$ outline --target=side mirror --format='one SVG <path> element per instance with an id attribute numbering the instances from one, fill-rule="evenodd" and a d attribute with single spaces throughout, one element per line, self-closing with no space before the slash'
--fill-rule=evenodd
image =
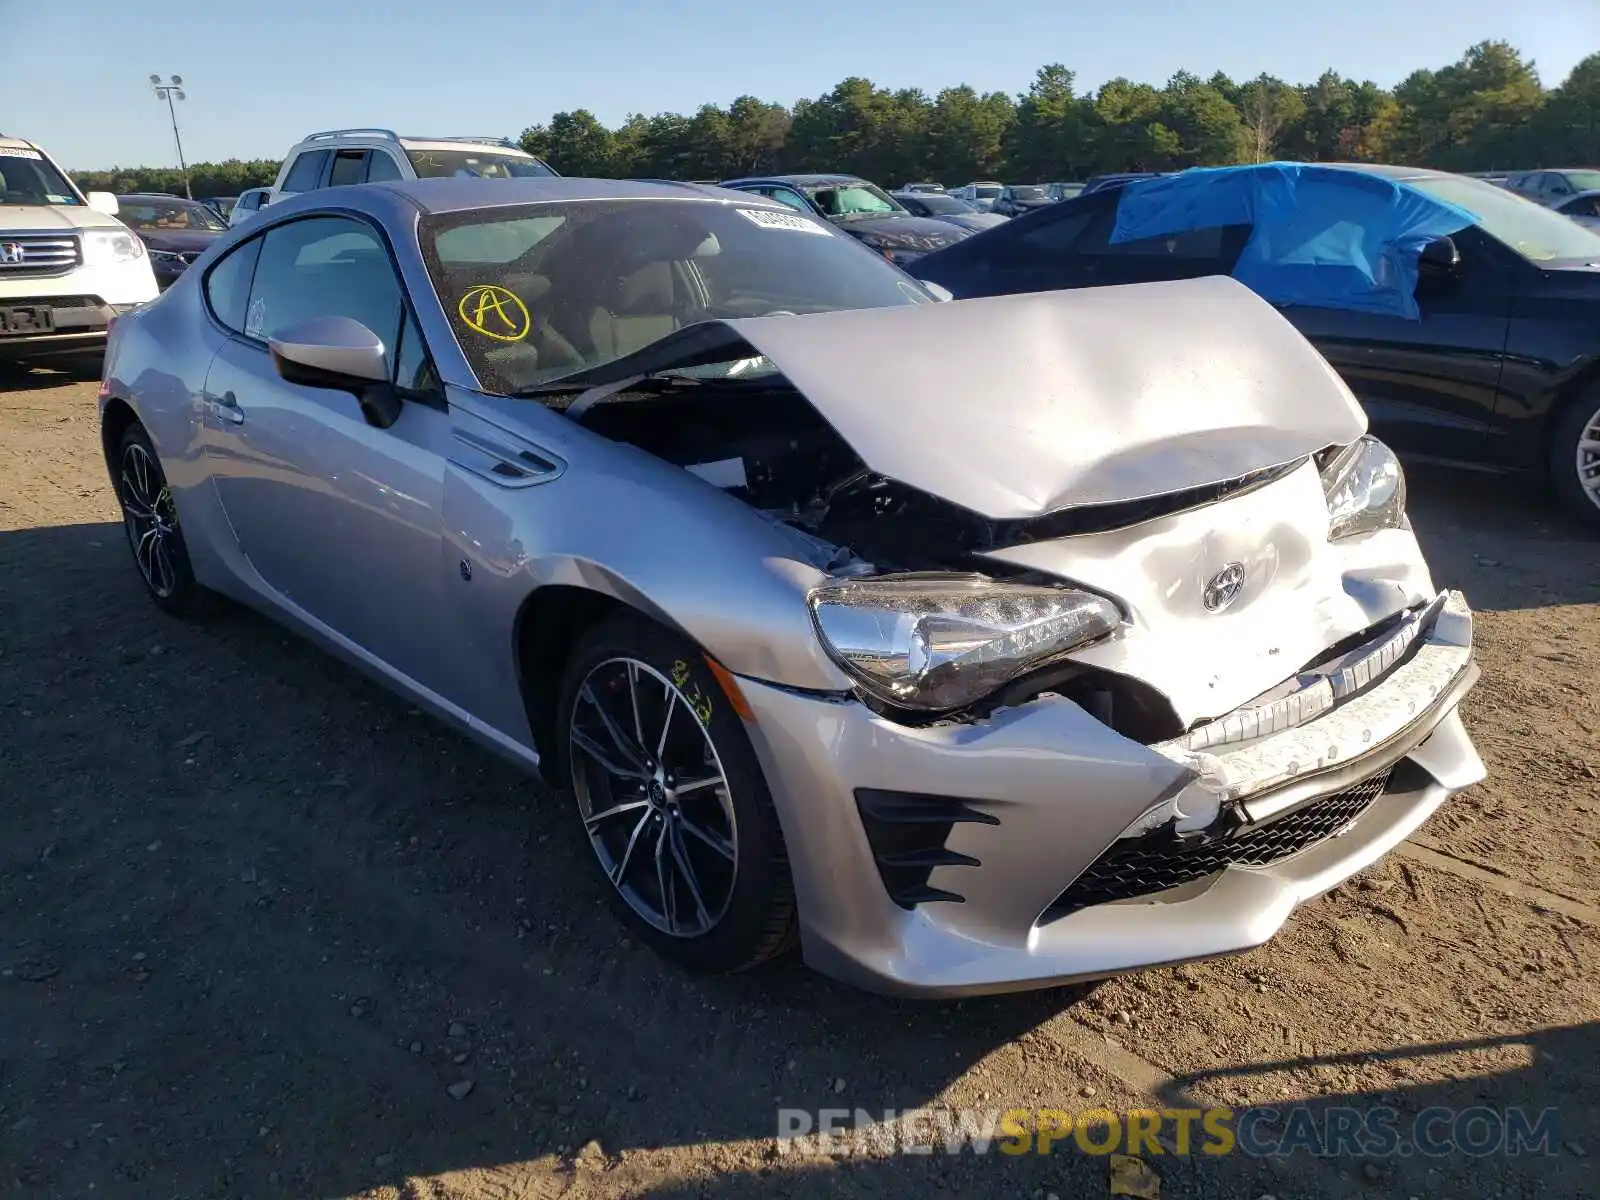
<path id="1" fill-rule="evenodd" d="M 938 302 L 949 302 L 954 300 L 954 295 L 942 285 L 928 280 L 918 280 L 922 287 L 930 293 Z"/>
<path id="2" fill-rule="evenodd" d="M 102 191 L 91 191 L 86 194 L 85 198 L 90 209 L 108 216 L 116 216 L 120 210 L 120 205 L 114 193 Z"/>
<path id="3" fill-rule="evenodd" d="M 366 421 L 378 428 L 389 428 L 398 418 L 402 403 L 390 384 L 388 356 L 382 339 L 359 321 L 340 316 L 316 317 L 289 327 L 267 341 L 275 370 L 285 381 L 299 385 L 350 392 L 357 398 Z"/>
<path id="4" fill-rule="evenodd" d="M 1419 254 L 1419 268 L 1421 272 L 1433 276 L 1453 276 L 1459 272 L 1461 260 L 1458 248 L 1451 237 L 1443 236 L 1430 241 L 1423 246 Z"/>

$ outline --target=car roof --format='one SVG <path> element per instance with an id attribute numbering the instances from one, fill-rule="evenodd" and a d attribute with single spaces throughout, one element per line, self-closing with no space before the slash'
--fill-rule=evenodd
<path id="1" fill-rule="evenodd" d="M 143 200 L 173 200 L 194 203 L 202 203 L 201 199 L 188 200 L 188 198 L 171 193 L 147 192 L 131 192 L 127 193 L 117 193 L 118 199 Z"/>
<path id="2" fill-rule="evenodd" d="M 868 182 L 860 177 L 841 173 L 812 173 L 810 174 L 794 174 L 751 176 L 723 181 L 724 185 L 743 184 L 759 182 L 781 183 L 802 186 L 820 186 Z"/>
<path id="3" fill-rule="evenodd" d="M 439 214 L 469 210 L 543 203 L 577 202 L 596 200 L 710 200 L 789 211 L 787 207 L 765 198 L 713 186 L 682 182 L 630 180 L 556 176 L 512 179 L 434 178 L 369 183 L 343 188 L 314 189 L 271 205 L 274 212 L 287 211 L 287 205 L 294 204 L 296 209 L 319 206 L 315 198 L 322 197 L 324 203 L 347 203 L 346 195 L 371 192 L 400 196 L 425 213 Z"/>

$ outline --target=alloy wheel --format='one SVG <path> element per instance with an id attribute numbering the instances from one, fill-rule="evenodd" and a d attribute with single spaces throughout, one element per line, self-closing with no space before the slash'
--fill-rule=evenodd
<path id="1" fill-rule="evenodd" d="M 687 672 L 675 682 L 642 660 L 617 656 L 597 664 L 583 680 L 573 706 L 568 731 L 572 784 L 586 833 L 609 880 L 632 910 L 652 927 L 674 937 L 695 938 L 710 932 L 728 911 L 738 874 L 737 830 L 727 776 L 706 723 L 706 699 L 695 689 L 681 691 Z"/>
<path id="2" fill-rule="evenodd" d="M 137 442 L 130 442 L 123 450 L 120 473 L 120 496 L 127 532 L 139 570 L 151 592 L 161 599 L 172 597 L 179 583 L 173 557 L 173 544 L 176 537 L 177 521 L 170 489 L 158 464 L 147 448 Z"/>
<path id="3" fill-rule="evenodd" d="M 1575 455 L 1575 465 L 1579 486 L 1587 497 L 1596 507 L 1600 509 L 1600 409 L 1596 409 L 1578 437 Z"/>

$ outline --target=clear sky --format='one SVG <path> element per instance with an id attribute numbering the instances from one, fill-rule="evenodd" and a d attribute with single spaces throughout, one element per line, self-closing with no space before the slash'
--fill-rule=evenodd
<path id="1" fill-rule="evenodd" d="M 1264 71 L 1301 83 L 1329 68 L 1391 87 L 1415 68 L 1444 66 L 1475 41 L 1503 37 L 1535 60 L 1547 87 L 1559 83 L 1579 58 L 1600 48 L 1600 0 L 1038 0 L 1009 4 L 959 0 L 681 0 L 652 4 L 637 0 L 449 0 L 424 5 L 412 0 L 231 0 L 133 5 L 123 0 L 0 0 L 0 131 L 38 141 L 69 169 L 176 164 L 166 109 L 148 89 L 151 72 L 182 74 L 190 95 L 177 114 L 190 161 L 281 156 L 296 139 L 313 130 L 370 123 L 407 133 L 512 136 L 559 110 L 586 107 L 611 126 L 631 112 L 685 111 L 747 93 L 788 104 L 859 74 L 883 86 L 1024 91 L 1038 66 L 1059 61 L 1076 71 L 1081 91 L 1118 75 L 1159 84 L 1179 69 L 1249 78 Z"/>

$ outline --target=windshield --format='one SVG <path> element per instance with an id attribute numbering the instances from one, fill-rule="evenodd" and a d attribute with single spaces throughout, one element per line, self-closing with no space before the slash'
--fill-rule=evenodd
<path id="1" fill-rule="evenodd" d="M 179 199 L 161 199 L 145 197 L 118 197 L 118 217 L 121 222 L 137 230 L 156 231 L 223 231 L 229 226 L 214 210 L 203 204 Z"/>
<path id="2" fill-rule="evenodd" d="M 901 206 L 875 185 L 864 182 L 811 186 L 803 189 L 820 211 L 829 216 L 847 216 L 904 212 Z"/>
<path id="3" fill-rule="evenodd" d="M 36 150 L 10 147 L 0 147 L 0 205 L 44 205 L 75 206 L 81 203 L 73 188 L 63 175 Z"/>
<path id="4" fill-rule="evenodd" d="M 1580 170 L 1563 172 L 1567 181 L 1574 191 L 1580 192 L 1600 189 L 1600 170 Z"/>
<path id="5" fill-rule="evenodd" d="M 957 197 L 941 194 L 922 194 L 917 197 L 917 202 L 930 213 L 938 215 L 970 214 L 978 211 L 974 206 Z"/>
<path id="6" fill-rule="evenodd" d="M 457 177 L 494 178 L 518 178 L 551 177 L 554 173 L 540 162 L 530 157 L 509 154 L 486 148 L 462 149 L 409 149 L 405 150 L 419 178 Z"/>
<path id="7" fill-rule="evenodd" d="M 1011 188 L 1010 193 L 1013 199 L 1024 201 L 1042 201 L 1047 199 L 1046 189 L 1042 186 L 1024 186 Z"/>
<path id="8" fill-rule="evenodd" d="M 1451 176 L 1406 179 L 1407 184 L 1429 195 L 1467 210 L 1477 218 L 1477 223 L 1488 234 L 1534 263 L 1578 260 L 1600 262 L 1600 234 L 1551 209 L 1482 180 Z"/>
<path id="9" fill-rule="evenodd" d="M 999 196 L 1002 190 L 999 186 L 976 185 L 974 188 L 975 195 L 982 198 L 993 198 Z"/>
<path id="10" fill-rule="evenodd" d="M 462 349 L 486 390 L 519 391 L 623 357 L 692 324 L 714 319 L 896 306 L 932 301 L 913 280 L 853 239 L 810 217 L 779 209 L 688 200 L 605 200 L 482 209 L 427 217 L 420 238 L 431 278 Z"/>

